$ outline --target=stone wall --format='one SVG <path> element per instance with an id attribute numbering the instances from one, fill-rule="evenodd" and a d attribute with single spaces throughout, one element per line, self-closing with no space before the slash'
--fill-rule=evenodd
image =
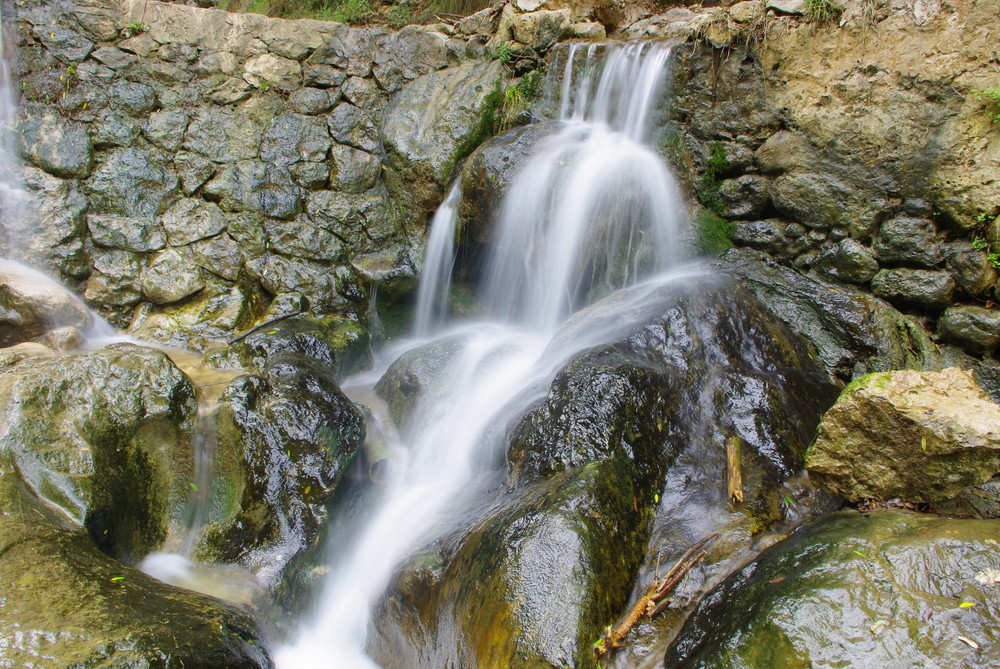
<path id="1" fill-rule="evenodd" d="M 477 130 L 485 100 L 503 75 L 499 64 L 484 57 L 486 36 L 493 28 L 492 12 L 457 27 L 433 26 L 392 31 L 307 20 L 290 21 L 155 2 L 86 0 L 78 3 L 19 2 L 19 70 L 23 104 L 21 132 L 27 184 L 36 194 L 40 221 L 31 231 L 33 260 L 58 273 L 118 325 L 151 339 L 198 346 L 197 335 L 220 338 L 259 319 L 270 304 L 273 311 L 299 309 L 364 317 L 371 288 L 378 282 L 383 299 L 408 290 L 418 271 L 426 215 L 439 201 L 461 151 Z"/>

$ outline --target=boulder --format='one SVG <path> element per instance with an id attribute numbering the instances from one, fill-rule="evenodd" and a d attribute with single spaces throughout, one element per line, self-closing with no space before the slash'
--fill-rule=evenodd
<path id="1" fill-rule="evenodd" d="M 745 246 L 780 257 L 788 254 L 788 248 L 790 241 L 784 234 L 788 223 L 780 219 L 766 219 L 748 222 L 740 221 L 734 222 L 730 239 L 738 245 Z"/>
<path id="2" fill-rule="evenodd" d="M 90 175 L 94 161 L 90 137 L 84 125 L 58 117 L 54 113 L 28 117 L 20 124 L 18 136 L 21 144 L 20 151 L 27 161 L 49 173 L 62 178 L 85 178 Z"/>
<path id="3" fill-rule="evenodd" d="M 852 501 L 865 499 L 886 500 L 897 498 L 915 502 L 933 502 L 954 497 L 966 486 L 985 482 L 1000 472 L 1000 406 L 991 400 L 968 373 L 950 367 L 942 372 L 895 371 L 874 373 L 857 379 L 846 388 L 819 425 L 817 437 L 806 458 L 810 479 L 823 488 Z"/>
<path id="4" fill-rule="evenodd" d="M 56 327 L 71 326 L 84 329 L 92 323 L 92 314 L 78 297 L 40 272 L 10 260 L 0 259 L 0 346 L 8 346 L 35 338 Z"/>
<path id="5" fill-rule="evenodd" d="M 102 162 L 86 184 L 92 206 L 96 213 L 108 214 L 126 217 L 133 216 L 155 216 L 165 211 L 176 196 L 178 181 L 176 174 L 159 163 L 152 152 L 134 148 L 119 148 L 107 152 Z"/>
<path id="6" fill-rule="evenodd" d="M 0 375 L 0 409 L 5 427 L 0 439 L 0 454 L 14 463 L 36 495 L 77 524 L 85 527 L 100 548 L 120 560 L 135 561 L 160 545 L 172 523 L 180 521 L 191 475 L 190 437 L 196 404 L 193 385 L 162 352 L 127 344 L 117 344 L 98 351 L 27 360 L 7 368 Z"/>
<path id="7" fill-rule="evenodd" d="M 945 251 L 946 263 L 947 268 L 955 280 L 958 288 L 973 297 L 985 297 L 997 280 L 997 269 L 984 250 L 975 248 L 971 242 L 961 240 L 948 245 Z"/>
<path id="8" fill-rule="evenodd" d="M 761 175 L 745 174 L 733 179 L 728 179 L 719 183 L 717 194 L 719 202 L 718 214 L 727 219 L 753 219 L 763 214 L 769 203 L 769 180 Z M 756 0 L 746 0 L 751 3 Z"/>
<path id="9" fill-rule="evenodd" d="M 332 142 L 329 133 L 326 121 L 321 118 L 296 114 L 284 114 L 271 121 L 261 141 L 260 158 L 266 163 L 274 163 L 288 165 L 303 161 L 321 162 L 325 161 Z"/>
<path id="10" fill-rule="evenodd" d="M 68 523 L 65 517 L 39 501 L 5 457 L 0 473 L 0 579 L 5 585 L 5 595 L 0 601 L 0 643 L 5 661 L 16 666 L 163 666 L 174 662 L 184 666 L 208 666 L 233 669 L 266 669 L 272 666 L 262 631 L 246 611 L 214 599 L 162 583 L 100 552 L 86 534 Z"/>
<path id="11" fill-rule="evenodd" d="M 995 665 L 1000 607 L 1000 576 L 995 559 L 996 521 L 959 520 L 885 511 L 867 514 L 845 511 L 825 517 L 767 550 L 707 594 L 666 653 L 665 666 L 681 668 L 702 667 L 897 666 L 977 667 Z"/>
<path id="12" fill-rule="evenodd" d="M 162 226 L 152 218 L 138 219 L 134 217 L 95 215 L 87 216 L 87 225 L 94 243 L 101 247 L 141 253 L 161 250 L 166 244 L 167 238 Z"/>
<path id="13" fill-rule="evenodd" d="M 822 275 L 832 280 L 858 284 L 866 284 L 875 276 L 879 269 L 878 263 L 867 248 L 855 240 L 847 238 L 820 251 L 812 263 L 812 267 Z"/>
<path id="14" fill-rule="evenodd" d="M 335 143 L 330 153 L 331 166 L 330 171 L 330 187 L 335 190 L 351 193 L 360 193 L 373 188 L 376 184 L 382 172 L 382 164 L 378 157 L 368 152 Z"/>
<path id="15" fill-rule="evenodd" d="M 938 324 L 940 334 L 945 339 L 977 353 L 984 354 L 990 354 L 1000 343 L 1000 310 L 973 306 L 956 306 L 945 310 L 939 319 Z"/>
<path id="16" fill-rule="evenodd" d="M 872 247 L 878 260 L 890 266 L 900 265 L 923 268 L 934 268 L 942 259 L 942 244 L 936 233 L 935 225 L 932 220 L 908 217 L 898 217 L 887 220 L 883 223 Z"/>
<path id="17" fill-rule="evenodd" d="M 53 276 L 60 272 L 76 279 L 83 278 L 88 274 L 90 260 L 83 242 L 87 228 L 85 216 L 88 206 L 87 199 L 73 181 L 55 178 L 44 171 L 25 167 L 22 171 L 25 185 L 34 200 L 34 215 L 25 217 L 22 221 L 6 221 L 7 235 L 14 235 L 13 243 L 18 250 L 13 257 L 22 257 L 33 266 L 44 268 Z"/>
<path id="18" fill-rule="evenodd" d="M 183 246 L 219 234 L 226 226 L 226 221 L 223 212 L 216 204 L 207 202 L 198 198 L 186 198 L 178 201 L 159 219 L 171 245 L 176 246 Z"/>
<path id="19" fill-rule="evenodd" d="M 154 255 L 142 275 L 141 285 L 143 296 L 155 304 L 168 304 L 179 301 L 201 290 L 205 285 L 201 270 L 195 262 L 190 249 L 183 248 L 179 249 L 171 248 Z"/>
<path id="20" fill-rule="evenodd" d="M 541 10 L 523 14 L 515 14 L 510 25 L 510 34 L 513 39 L 539 52 L 543 52 L 554 44 L 568 32 L 572 21 L 572 13 L 568 8 L 559 10 Z"/>
<path id="21" fill-rule="evenodd" d="M 287 92 L 294 91 L 302 86 L 302 68 L 299 62 L 270 53 L 266 53 L 249 59 L 244 65 L 244 79 L 254 87 L 261 89 L 273 88 L 280 91 Z"/>
<path id="22" fill-rule="evenodd" d="M 947 272 L 934 270 L 902 269 L 881 269 L 872 280 L 872 290 L 874 294 L 898 306 L 923 308 L 930 311 L 940 311 L 952 303 L 955 286 L 955 281 Z"/>

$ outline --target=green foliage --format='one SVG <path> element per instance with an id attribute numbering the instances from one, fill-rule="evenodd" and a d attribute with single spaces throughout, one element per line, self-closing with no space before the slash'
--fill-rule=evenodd
<path id="1" fill-rule="evenodd" d="M 406 0 L 393 4 L 386 12 L 386 21 L 389 26 L 394 29 L 398 29 L 413 23 L 416 7 Z"/>
<path id="2" fill-rule="evenodd" d="M 820 23 L 831 21 L 838 19 L 845 9 L 831 0 L 805 0 L 805 13 L 808 19 L 815 22 Z"/>
<path id="3" fill-rule="evenodd" d="M 725 147 L 722 142 L 716 141 L 709 144 L 709 157 L 705 163 L 698 184 L 699 199 L 704 205 L 717 214 L 721 212 L 722 204 L 719 194 L 720 177 L 731 167 L 726 154 Z"/>
<path id="4" fill-rule="evenodd" d="M 702 254 L 713 256 L 718 255 L 734 246 L 731 237 L 733 230 L 733 223 L 706 209 L 701 209 L 695 219 L 698 249 Z"/>
<path id="5" fill-rule="evenodd" d="M 502 63 L 508 63 L 513 59 L 513 55 L 509 43 L 502 43 L 495 49 L 494 58 Z"/>
<path id="6" fill-rule="evenodd" d="M 323 20 L 328 20 L 348 24 L 356 24 L 362 22 L 372 14 L 373 9 L 368 0 L 335 0 L 327 4 L 317 12 L 317 18 Z"/>
<path id="7" fill-rule="evenodd" d="M 982 251 L 986 253 L 987 257 L 995 269 L 1000 269 L 1000 253 L 997 253 L 990 251 L 990 246 L 987 240 L 977 235 L 972 238 L 972 245 L 974 249 Z"/>
<path id="8" fill-rule="evenodd" d="M 122 31 L 123 37 L 129 38 L 143 33 L 149 30 L 149 26 L 147 24 L 140 22 L 132 22 L 125 27 Z"/>
<path id="9" fill-rule="evenodd" d="M 994 123 L 1000 123 L 1000 86 L 987 90 L 975 89 L 972 91 L 976 99 L 987 104 L 988 109 L 988 113 Z"/>

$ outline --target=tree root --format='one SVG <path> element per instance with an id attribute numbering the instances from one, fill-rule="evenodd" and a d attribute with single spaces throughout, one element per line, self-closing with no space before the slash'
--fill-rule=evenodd
<path id="1" fill-rule="evenodd" d="M 702 539 L 687 550 L 674 564 L 662 578 L 656 577 L 647 589 L 645 594 L 640 597 L 620 623 L 613 629 L 609 626 L 594 645 L 595 658 L 598 659 L 625 645 L 624 640 L 643 615 L 652 618 L 663 610 L 670 602 L 670 598 L 666 597 L 683 579 L 693 566 L 702 560 L 707 552 L 702 548 L 719 533 L 712 533 Z"/>

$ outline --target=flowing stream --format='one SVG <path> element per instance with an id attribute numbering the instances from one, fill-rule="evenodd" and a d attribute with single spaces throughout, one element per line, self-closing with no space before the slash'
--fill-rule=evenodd
<path id="1" fill-rule="evenodd" d="M 685 217 L 675 181 L 653 148 L 649 125 L 669 73 L 670 46 L 654 43 L 629 43 L 588 48 L 570 47 L 562 73 L 559 130 L 541 143 L 511 185 L 501 209 L 478 297 L 492 317 L 487 321 L 447 324 L 439 321 L 452 261 L 454 213 L 458 195 L 454 189 L 432 224 L 416 337 L 381 354 L 374 370 L 344 382 L 345 393 L 362 402 L 391 363 L 404 353 L 422 347 L 448 351 L 436 376 L 443 381 L 413 413 L 415 417 L 399 429 L 397 455 L 387 472 L 380 502 L 355 535 L 338 542 L 331 557 L 330 574 L 316 611 L 304 621 L 292 643 L 276 652 L 280 668 L 313 666 L 376 667 L 365 651 L 372 610 L 401 558 L 436 530 L 457 494 L 471 485 L 482 462 L 503 451 L 502 427 L 542 392 L 553 375 L 573 354 L 611 339 L 624 326 L 617 320 L 560 327 L 576 310 L 619 289 L 662 275 L 681 259 L 677 233 Z"/>

